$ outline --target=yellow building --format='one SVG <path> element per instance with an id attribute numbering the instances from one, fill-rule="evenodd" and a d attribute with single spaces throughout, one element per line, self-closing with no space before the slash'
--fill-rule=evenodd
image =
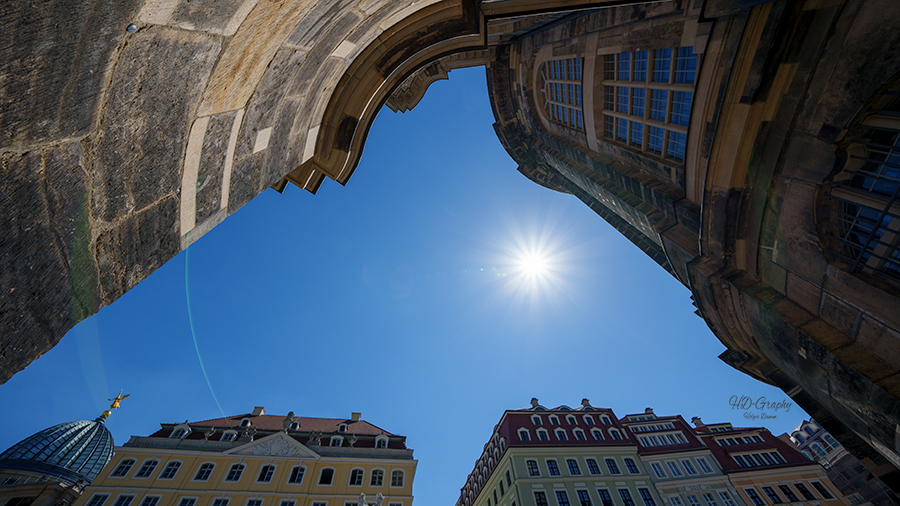
<path id="1" fill-rule="evenodd" d="M 331 419 L 268 415 L 258 406 L 249 414 L 181 424 L 163 424 L 160 430 L 147 437 L 134 436 L 123 446 L 115 448 L 115 455 L 74 506 L 356 506 L 360 504 L 386 506 L 411 506 L 413 480 L 417 463 L 403 436 L 391 434 L 361 419 L 359 412 L 346 419 Z"/>

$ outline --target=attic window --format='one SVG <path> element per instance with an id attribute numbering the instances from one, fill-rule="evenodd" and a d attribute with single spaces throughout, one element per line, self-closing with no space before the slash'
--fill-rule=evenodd
<path id="1" fill-rule="evenodd" d="M 377 437 L 376 438 L 376 443 L 375 447 L 380 449 L 387 448 L 388 440 L 389 439 L 385 436 L 381 435 Z"/>
<path id="2" fill-rule="evenodd" d="M 290 426 L 290 430 L 298 430 L 300 426 L 299 422 L 292 422 Z"/>
<path id="3" fill-rule="evenodd" d="M 343 438 L 339 436 L 332 436 L 330 440 L 330 446 L 333 447 L 338 447 L 342 446 Z"/>
<path id="4" fill-rule="evenodd" d="M 170 438 L 181 439 L 185 438 L 192 432 L 189 426 L 185 424 L 177 426 L 173 428 L 173 432 L 169 436 Z"/>
<path id="5" fill-rule="evenodd" d="M 338 432 L 341 433 L 342 433 L 346 432 L 347 426 L 346 424 L 340 424 L 338 428 Z"/>
<path id="6" fill-rule="evenodd" d="M 240 425 L 242 427 L 249 427 L 251 424 L 251 420 L 248 418 L 244 418 L 246 419 L 242 419 Z"/>
<path id="7" fill-rule="evenodd" d="M 237 437 L 237 432 L 233 430 L 229 430 L 224 432 L 220 439 L 220 441 L 226 442 L 230 442 L 235 440 Z"/>

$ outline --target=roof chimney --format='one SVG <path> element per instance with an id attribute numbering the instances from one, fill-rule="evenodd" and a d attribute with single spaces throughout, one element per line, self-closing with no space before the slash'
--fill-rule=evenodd
<path id="1" fill-rule="evenodd" d="M 691 421 L 695 426 L 696 427 L 705 427 L 705 425 L 702 421 L 700 417 L 693 417 Z"/>
<path id="2" fill-rule="evenodd" d="M 645 414 L 655 415 L 652 408 L 648 407 L 646 408 L 645 409 Z"/>
<path id="3" fill-rule="evenodd" d="M 587 398 L 583 398 L 581 402 L 582 407 L 586 408 L 590 408 L 591 406 L 589 401 Z"/>
<path id="4" fill-rule="evenodd" d="M 352 412 L 351 415 L 351 421 L 356 422 L 358 422 L 359 421 L 361 417 L 361 413 L 359 412 Z"/>
<path id="5" fill-rule="evenodd" d="M 536 398 L 532 398 L 530 402 L 531 402 L 532 409 L 533 408 L 537 408 L 539 405 L 538 399 Z"/>
<path id="6" fill-rule="evenodd" d="M 264 415 L 265 411 L 264 407 L 257 406 L 253 408 L 252 415 L 253 416 L 257 416 Z"/>

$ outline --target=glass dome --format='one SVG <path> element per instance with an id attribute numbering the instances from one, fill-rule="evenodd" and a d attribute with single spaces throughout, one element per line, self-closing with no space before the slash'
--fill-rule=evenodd
<path id="1" fill-rule="evenodd" d="M 92 421 L 81 420 L 56 425 L 34 434 L 14 445 L 0 455 L 0 469 L 16 469 L 41 473 L 74 481 L 84 480 L 90 483 L 111 458 L 113 450 L 113 438 L 100 417 Z"/>

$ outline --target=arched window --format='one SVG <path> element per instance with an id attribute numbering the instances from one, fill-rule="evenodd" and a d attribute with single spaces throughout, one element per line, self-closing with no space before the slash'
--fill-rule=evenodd
<path id="1" fill-rule="evenodd" d="M 393 470 L 391 474 L 391 487 L 404 487 L 404 471 L 400 470 Z"/>
<path id="2" fill-rule="evenodd" d="M 182 462 L 178 461 L 169 461 L 166 465 L 162 472 L 160 474 L 159 479 L 165 480 L 169 480 L 173 479 L 176 475 L 182 464 Z"/>
<path id="3" fill-rule="evenodd" d="M 592 428 L 591 433 L 595 440 L 604 440 L 604 438 L 601 430 L 599 429 L 593 429 Z"/>
<path id="4" fill-rule="evenodd" d="M 333 447 L 342 447 L 343 437 L 339 436 L 332 436 L 330 439 L 330 446 Z"/>
<path id="5" fill-rule="evenodd" d="M 566 418 L 568 424 L 571 425 L 577 425 L 577 420 L 574 416 L 570 415 L 569 414 Z"/>
<path id="6" fill-rule="evenodd" d="M 229 482 L 235 482 L 239 481 L 245 468 L 245 465 L 241 463 L 237 463 L 232 465 L 229 471 L 224 480 L 224 481 Z"/>
<path id="7" fill-rule="evenodd" d="M 582 67 L 583 57 L 570 57 L 544 62 L 541 67 L 541 87 L 545 108 L 550 120 L 572 129 L 583 130 L 584 126 L 582 103 Z"/>
<path id="8" fill-rule="evenodd" d="M 549 434 L 547 430 L 545 429 L 539 429 L 535 432 L 537 432 L 538 438 L 541 441 L 549 441 Z"/>
<path id="9" fill-rule="evenodd" d="M 537 426 L 541 426 L 542 424 L 542 420 L 540 416 L 538 415 L 533 415 L 531 418 L 533 425 Z"/>
<path id="10" fill-rule="evenodd" d="M 276 466 L 274 465 L 263 465 L 260 469 L 259 476 L 258 474 L 257 482 L 264 483 L 270 482 L 274 474 Z"/>
<path id="11" fill-rule="evenodd" d="M 593 417 L 589 415 L 585 415 L 584 414 L 583 419 L 586 425 L 590 426 L 595 425 L 595 423 Z"/>
<path id="12" fill-rule="evenodd" d="M 613 440 L 621 440 L 623 439 L 618 429 L 609 429 L 609 431 L 610 435 Z"/>
<path id="13" fill-rule="evenodd" d="M 110 476 L 113 477 L 122 477 L 126 476 L 135 463 L 135 459 L 123 459 L 116 468 Z"/>
<path id="14" fill-rule="evenodd" d="M 156 468 L 159 462 L 160 461 L 155 459 L 145 460 L 140 468 L 135 474 L 134 478 L 148 478 Z"/>
<path id="15" fill-rule="evenodd" d="M 342 433 L 346 432 L 347 428 L 347 425 L 345 424 L 340 424 L 338 428 L 338 432 L 341 433 Z"/>
<path id="16" fill-rule="evenodd" d="M 361 468 L 353 468 L 350 473 L 350 477 L 348 483 L 349 486 L 362 486 L 364 478 L 364 470 Z"/>
<path id="17" fill-rule="evenodd" d="M 564 441 L 568 440 L 565 430 L 561 429 L 557 429 L 555 432 L 556 438 L 560 441 Z"/>
<path id="18" fill-rule="evenodd" d="M 335 472 L 334 468 L 323 468 L 320 472 L 319 480 L 318 481 L 318 485 L 328 486 L 332 484 Z"/>
<path id="19" fill-rule="evenodd" d="M 375 469 L 371 472 L 370 481 L 370 486 L 375 487 L 382 487 L 384 480 L 384 470 L 380 469 Z"/>
<path id="20" fill-rule="evenodd" d="M 183 439 L 187 437 L 191 432 L 190 426 L 183 424 L 173 428 L 173 430 L 169 437 L 177 439 Z"/>
<path id="21" fill-rule="evenodd" d="M 862 120 L 854 127 L 849 128 L 845 141 L 846 161 L 843 168 L 824 189 L 827 204 L 823 206 L 826 216 L 822 220 L 823 244 L 833 259 L 850 272 L 861 274 L 877 284 L 891 283 L 895 288 L 900 285 L 900 173 L 900 100 L 898 92 L 889 92 L 878 98 Z"/>
<path id="22" fill-rule="evenodd" d="M 573 432 L 576 440 L 581 441 L 585 441 L 586 439 L 584 431 L 580 429 L 573 429 Z"/>
<path id="23" fill-rule="evenodd" d="M 605 415 L 602 415 L 601 418 L 601 423 L 604 425 L 612 425 L 611 421 L 609 417 Z"/>
<path id="24" fill-rule="evenodd" d="M 609 141 L 631 147 L 645 154 L 683 162 L 685 158 L 686 142 L 698 57 L 691 46 L 686 47 L 631 51 L 604 55 L 604 89 L 603 112 L 604 136 Z"/>
<path id="25" fill-rule="evenodd" d="M 557 416 L 553 415 L 552 414 L 549 418 L 550 424 L 555 426 L 558 425 L 559 425 L 559 420 Z"/>
<path id="26" fill-rule="evenodd" d="M 305 473 L 306 467 L 301 465 L 292 467 L 290 475 L 288 481 L 289 484 L 301 484 L 303 480 Z"/>
<path id="27" fill-rule="evenodd" d="M 292 422 L 290 425 L 290 430 L 299 430 L 300 426 L 300 423 L 298 422 Z"/>
<path id="28" fill-rule="evenodd" d="M 530 435 L 528 430 L 523 428 L 518 430 L 518 434 L 520 441 L 529 441 L 530 439 Z"/>
<path id="29" fill-rule="evenodd" d="M 376 437 L 376 443 L 375 448 L 387 448 L 388 446 L 388 439 L 386 436 L 380 435 Z"/>
<path id="30" fill-rule="evenodd" d="M 193 479 L 195 481 L 207 481 L 215 467 L 214 463 L 207 462 L 200 465 L 196 474 Z"/>

